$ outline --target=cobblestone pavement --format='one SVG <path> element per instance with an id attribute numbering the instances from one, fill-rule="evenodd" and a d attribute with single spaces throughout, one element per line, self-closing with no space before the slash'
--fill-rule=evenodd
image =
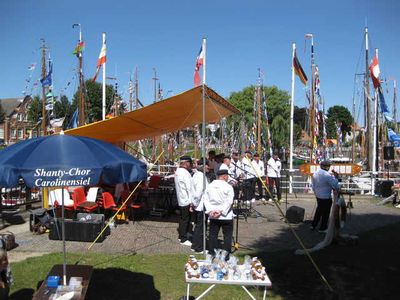
<path id="1" fill-rule="evenodd" d="M 177 237 L 177 225 L 178 215 L 163 217 L 153 217 L 127 224 L 123 224 L 111 229 L 111 234 L 101 243 L 97 243 L 91 248 L 91 252 L 120 254 L 135 253 L 190 253 L 190 248 L 179 244 Z M 282 217 L 274 203 L 263 204 L 257 203 L 252 207 L 256 210 L 247 219 L 239 218 L 238 235 L 239 251 L 246 249 L 260 249 L 268 253 L 274 251 L 286 249 L 298 249 L 300 246 Z M 400 221 L 400 210 L 390 206 L 376 206 L 377 200 L 370 196 L 353 196 L 353 208 L 348 213 L 348 220 L 343 231 L 350 234 L 355 234 L 388 224 Z M 16 225 L 10 225 L 0 231 L 12 231 L 15 235 L 18 246 L 9 252 L 10 262 L 21 260 L 27 257 L 46 253 L 62 251 L 62 241 L 49 240 L 48 234 L 35 235 L 30 232 L 26 213 L 21 215 L 25 218 L 25 223 Z M 279 206 L 284 213 L 287 207 L 295 205 L 305 209 L 305 222 L 298 224 L 292 224 L 292 226 L 307 247 L 312 246 L 323 239 L 324 235 L 315 231 L 310 231 L 308 222 L 312 217 L 316 207 L 315 200 L 312 194 L 302 194 L 295 197 L 289 194 L 286 205 L 285 196 Z M 76 242 L 66 241 L 67 252 L 85 252 L 91 243 Z M 236 236 L 236 220 L 235 222 L 234 236 Z"/>

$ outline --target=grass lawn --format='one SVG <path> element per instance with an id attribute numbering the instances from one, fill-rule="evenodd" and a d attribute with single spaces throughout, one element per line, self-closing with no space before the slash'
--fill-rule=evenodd
<path id="1" fill-rule="evenodd" d="M 400 291 L 400 250 L 400 222 L 380 228 L 359 235 L 358 245 L 347 246 L 333 245 L 312 255 L 322 272 L 334 291 L 329 291 L 306 257 L 294 255 L 294 251 L 266 252 L 261 250 L 253 254 L 262 260 L 274 286 L 269 293 L 269 299 L 283 299 L 287 300 L 310 299 L 399 299 Z M 184 280 L 183 267 L 188 255 L 179 254 L 171 255 L 152 255 L 148 254 L 126 255 L 91 254 L 85 255 L 80 264 L 91 265 L 95 268 L 86 298 L 97 300 L 106 299 L 178 299 L 185 294 L 186 288 Z M 44 279 L 51 267 L 62 262 L 62 253 L 55 253 L 18 262 L 11 265 L 15 281 L 11 291 L 11 299 L 30 299 L 39 282 Z M 238 286 L 217 285 L 206 299 L 247 299 L 246 293 Z M 191 291 L 191 295 L 198 296 L 208 286 L 204 285 L 195 285 Z M 80 254 L 68 253 L 68 263 L 73 264 L 80 258 Z M 262 299 L 262 294 L 259 290 L 258 299 Z"/>

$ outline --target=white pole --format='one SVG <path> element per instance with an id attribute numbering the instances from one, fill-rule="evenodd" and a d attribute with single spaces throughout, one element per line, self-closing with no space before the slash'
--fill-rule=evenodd
<path id="1" fill-rule="evenodd" d="M 289 193 L 292 194 L 293 192 L 293 185 L 292 187 L 293 181 L 292 175 L 293 165 L 293 132 L 294 128 L 293 124 L 294 118 L 294 96 L 295 90 L 294 92 L 295 84 L 295 72 L 293 64 L 296 49 L 296 45 L 294 42 L 292 45 L 292 68 L 291 89 L 291 99 L 290 120 L 290 148 L 289 169 L 290 174 L 289 179 Z"/>
<path id="2" fill-rule="evenodd" d="M 205 166 L 206 157 L 205 142 L 206 111 L 205 104 L 205 94 L 206 72 L 206 40 L 207 39 L 203 38 L 203 43 L 202 45 L 204 53 L 203 66 L 203 75 L 202 98 L 202 149 L 203 169 Z M 206 257 L 206 224 L 205 207 L 203 203 L 203 253 L 205 259 Z M 204 194 L 206 186 L 206 175 L 204 169 L 203 170 L 203 194 Z"/>
<path id="3" fill-rule="evenodd" d="M 372 189 L 373 193 L 375 191 L 375 187 L 376 179 L 378 176 L 377 161 L 378 157 L 377 156 L 377 146 L 378 148 L 377 142 L 378 126 L 377 128 L 378 122 L 377 123 L 378 113 L 378 93 L 377 89 L 375 89 L 374 96 L 375 99 L 374 106 L 373 129 L 373 148 L 372 171 L 374 175 L 373 178 L 372 185 Z M 378 60 L 378 49 L 375 49 L 375 55 Z"/>
<path id="4" fill-rule="evenodd" d="M 206 38 L 203 38 L 203 42 L 202 47 L 204 52 L 203 67 L 203 80 L 202 84 L 205 85 L 206 83 Z"/>
<path id="5" fill-rule="evenodd" d="M 106 62 L 104 62 L 103 67 L 102 65 L 103 71 L 102 76 L 103 74 L 102 83 L 102 120 L 105 120 L 106 110 Z M 103 43 L 102 47 L 105 47 L 106 43 L 106 34 L 104 31 L 102 35 L 103 39 Z"/>

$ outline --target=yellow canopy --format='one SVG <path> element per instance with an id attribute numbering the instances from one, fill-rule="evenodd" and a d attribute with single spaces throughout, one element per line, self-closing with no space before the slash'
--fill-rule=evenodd
<path id="1" fill-rule="evenodd" d="M 180 94 L 136 110 L 108 120 L 100 121 L 76 128 L 64 131 L 66 134 L 83 136 L 95 138 L 112 143 L 125 142 L 158 136 L 202 123 L 202 85 Z M 206 123 L 213 123 L 217 122 L 222 118 L 235 113 L 240 113 L 240 111 L 210 88 L 205 85 L 205 99 L 206 113 L 205 115 Z"/>

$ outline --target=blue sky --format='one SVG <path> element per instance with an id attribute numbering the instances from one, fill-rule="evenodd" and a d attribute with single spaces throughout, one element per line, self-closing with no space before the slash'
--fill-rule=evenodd
<path id="1" fill-rule="evenodd" d="M 20 97 L 30 74 L 27 67 L 34 62 L 40 64 L 40 39 L 44 38 L 50 49 L 54 67 L 53 81 L 56 94 L 70 82 L 72 83 L 64 93 L 70 98 L 77 88 L 77 80 L 73 71 L 77 64 L 76 57 L 71 54 L 78 38 L 78 30 L 72 28 L 72 24 L 81 22 L 86 48 L 84 54 L 84 71 L 86 79 L 94 76 L 96 61 L 100 51 L 103 31 L 107 33 L 107 76 L 117 76 L 120 90 L 126 100 L 129 74 L 137 66 L 139 70 L 139 97 L 147 105 L 153 101 L 153 68 L 156 68 L 164 93 L 177 94 L 193 87 L 193 72 L 202 37 L 207 37 L 207 84 L 224 97 L 257 81 L 258 67 L 264 71 L 264 84 L 277 86 L 290 92 L 291 76 L 291 43 L 296 42 L 298 56 L 305 70 L 310 78 L 310 44 L 305 48 L 304 34 L 311 32 L 314 36 L 316 59 L 320 71 L 321 89 L 327 107 L 338 104 L 351 108 L 354 88 L 354 74 L 363 71 L 364 63 L 362 48 L 364 27 L 367 19 L 371 40 L 370 49 L 379 48 L 380 67 L 383 76 L 400 79 L 399 61 L 400 45 L 400 1 L 393 0 L 371 1 L 336 0 L 332 1 L 291 1 L 287 0 L 273 1 L 250 0 L 246 1 L 207 0 L 203 1 L 177 0 L 163 1 L 75 1 L 27 0 L 23 1 L 4 0 L 0 1 L 1 38 L 0 75 L 0 98 Z M 296 106 L 306 106 L 305 94 L 300 81 L 296 79 Z M 387 102 L 391 108 L 392 82 L 388 87 Z M 41 68 L 37 67 L 31 78 L 37 81 Z"/>

